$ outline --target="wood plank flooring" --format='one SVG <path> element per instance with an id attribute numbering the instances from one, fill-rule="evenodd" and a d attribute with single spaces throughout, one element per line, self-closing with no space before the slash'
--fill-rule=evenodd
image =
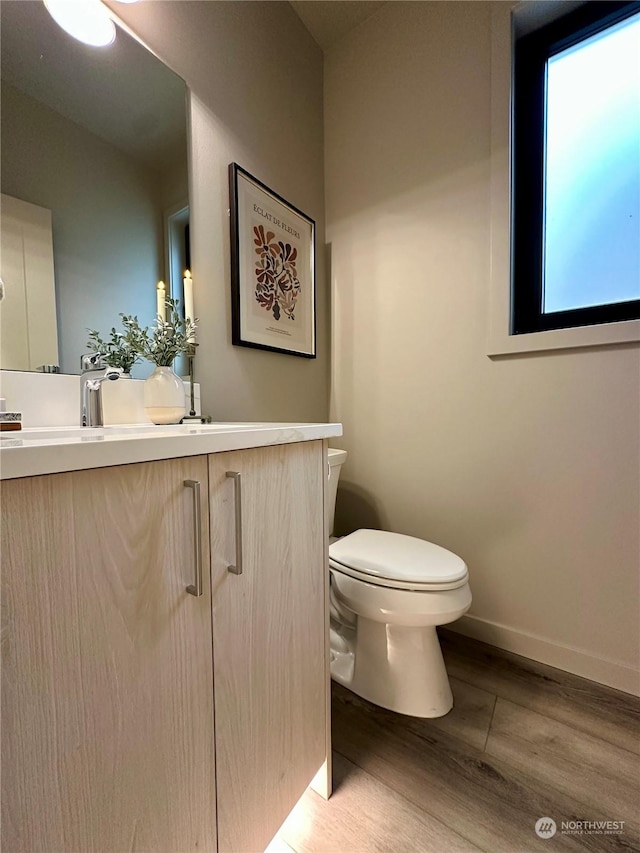
<path id="1" fill-rule="evenodd" d="M 454 710 L 438 720 L 422 720 L 399 715 L 377 707 L 333 684 L 332 722 L 334 755 L 334 794 L 327 803 L 309 790 L 285 823 L 270 853 L 460 853 L 482 850 L 491 853 L 527 853 L 531 851 L 587 851 L 604 853 L 640 850 L 640 700 L 630 696 L 443 630 L 441 640 L 454 696 Z M 624 821 L 623 831 L 612 834 L 583 829 L 582 833 L 563 831 L 562 821 Z M 558 823 L 554 838 L 540 839 L 533 830 L 537 819 L 549 816 Z"/>

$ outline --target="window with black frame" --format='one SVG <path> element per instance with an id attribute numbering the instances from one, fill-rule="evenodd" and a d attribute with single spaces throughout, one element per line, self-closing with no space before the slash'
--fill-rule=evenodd
<path id="1" fill-rule="evenodd" d="M 589 2 L 567 15 L 519 39 L 515 42 L 512 156 L 512 299 L 511 334 L 518 334 L 631 320 L 640 318 L 640 2 Z"/>

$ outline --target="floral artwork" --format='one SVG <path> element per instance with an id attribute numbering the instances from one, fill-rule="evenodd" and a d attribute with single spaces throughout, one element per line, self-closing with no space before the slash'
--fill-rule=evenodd
<path id="1" fill-rule="evenodd" d="M 253 226 L 255 252 L 259 257 L 255 264 L 256 287 L 255 292 L 255 299 L 267 312 L 271 312 L 275 320 L 279 321 L 283 313 L 289 320 L 295 320 L 295 307 L 301 288 L 296 269 L 297 249 L 281 240 L 276 241 L 274 232 L 269 231 L 265 232 L 264 226 Z"/>
<path id="2" fill-rule="evenodd" d="M 233 344 L 307 358 L 316 358 L 315 221 L 305 214 L 236 164 L 232 162 L 229 167 L 230 190 L 229 205 L 231 233 L 231 328 Z"/>

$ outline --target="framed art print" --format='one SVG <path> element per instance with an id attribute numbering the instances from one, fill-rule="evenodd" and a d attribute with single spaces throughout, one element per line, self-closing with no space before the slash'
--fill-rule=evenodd
<path id="1" fill-rule="evenodd" d="M 230 189 L 232 301 L 232 344 L 311 358 L 316 357 L 315 282 L 315 222 L 233 162 L 229 167 Z"/>

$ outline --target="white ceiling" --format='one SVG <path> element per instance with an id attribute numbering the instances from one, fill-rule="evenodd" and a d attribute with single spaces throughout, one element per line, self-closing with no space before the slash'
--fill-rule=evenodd
<path id="1" fill-rule="evenodd" d="M 349 32 L 373 14 L 385 4 L 386 0 L 288 0 L 320 47 L 325 51 L 331 47 Z"/>

